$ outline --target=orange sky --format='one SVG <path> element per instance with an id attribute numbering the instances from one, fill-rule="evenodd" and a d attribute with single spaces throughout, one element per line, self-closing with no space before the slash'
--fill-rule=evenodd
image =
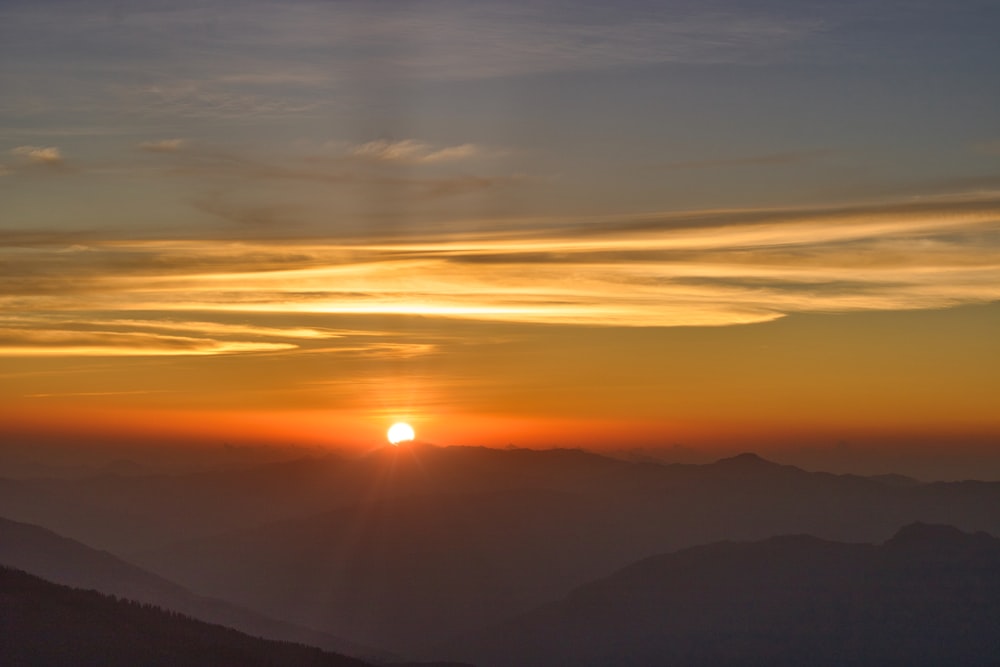
<path id="1" fill-rule="evenodd" d="M 382 441 L 385 428 L 395 420 L 410 421 L 422 440 L 444 444 L 587 446 L 606 449 L 684 445 L 693 447 L 779 449 L 794 443 L 829 446 L 842 441 L 880 443 L 906 439 L 945 447 L 997 441 L 1000 423 L 992 404 L 1000 385 L 1000 359 L 993 353 L 1000 330 L 1000 305 L 945 310 L 793 316 L 766 323 L 725 327 L 625 328 L 482 323 L 402 317 L 382 321 L 383 337 L 429 348 L 419 354 L 385 354 L 364 348 L 345 354 L 330 353 L 324 340 L 317 349 L 206 356 L 32 356 L 7 358 L 4 428 L 28 434 L 35 431 L 88 440 L 104 435 L 154 442 L 240 442 L 365 447 Z M 350 318 L 351 327 L 372 327 L 377 320 Z M 327 315 L 297 322 L 312 328 Z"/>
<path id="2" fill-rule="evenodd" d="M 833 3 L 509 3 L 251 3 L 237 13 L 222 2 L 178 3 L 120 11 L 84 0 L 53 11 L 22 1 L 0 5 L 0 42 L 8 68 L 0 68 L 0 435 L 12 443 L 128 441 L 144 445 L 239 442 L 365 447 L 382 442 L 389 423 L 410 420 L 421 439 L 436 443 L 713 451 L 850 446 L 1000 452 L 1000 98 L 994 75 L 1000 44 L 986 14 L 926 3 L 906 9 Z"/>

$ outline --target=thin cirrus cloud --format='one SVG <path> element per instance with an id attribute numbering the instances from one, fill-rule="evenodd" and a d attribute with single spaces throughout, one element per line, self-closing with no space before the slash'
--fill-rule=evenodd
<path id="1" fill-rule="evenodd" d="M 321 107 L 322 103 L 314 99 L 294 99 L 249 89 L 247 84 L 231 84 L 224 88 L 218 81 L 207 79 L 203 80 L 170 80 L 154 85 L 131 86 L 119 85 L 112 87 L 113 96 L 121 105 L 150 114 L 184 118 L 261 119 L 278 118 L 305 113 Z"/>
<path id="2" fill-rule="evenodd" d="M 823 209 L 726 211 L 645 216 L 609 221 L 550 221 L 546 228 L 512 228 L 429 236 L 417 242 L 372 238 L 365 241 L 294 240 L 261 242 L 205 240 L 92 240 L 70 252 L 49 243 L 3 251 L 1 308 L 7 312 L 60 314 L 81 323 L 94 316 L 93 332 L 56 325 L 32 335 L 19 321 L 0 322 L 6 353 L 111 350 L 161 354 L 296 353 L 322 348 L 347 354 L 402 356 L 431 353 L 435 348 L 426 341 L 352 336 L 328 346 L 321 339 L 338 335 L 295 325 L 286 336 L 273 318 L 328 317 L 411 314 L 428 317 L 530 323 L 618 326 L 724 326 L 769 321 L 793 313 L 938 308 L 1000 300 L 1000 197 L 995 196 Z M 243 329 L 228 329 L 184 319 L 184 313 L 214 313 L 214 318 L 240 317 Z M 184 323 L 137 324 L 134 311 Z M 255 318 L 270 318 L 271 324 L 254 324 Z"/>
<path id="3" fill-rule="evenodd" d="M 796 151 L 780 152 L 749 156 L 708 160 L 681 161 L 671 162 L 655 165 L 658 169 L 667 171 L 682 170 L 771 165 L 780 166 L 798 164 L 815 160 L 829 155 L 832 151 L 826 150 L 812 150 L 808 151 Z"/>
<path id="4" fill-rule="evenodd" d="M 260 341 L 235 341 L 117 331 L 74 331 L 5 328 L 0 330 L 0 356 L 153 356 L 210 355 L 255 352 L 270 352 L 296 348 L 291 344 Z"/>
<path id="5" fill-rule="evenodd" d="M 312 328 L 295 326 L 281 327 L 200 320 L 179 320 L 167 317 L 159 319 L 116 319 L 81 311 L 66 317 L 20 315 L 0 317 L 0 356 L 208 356 L 247 353 L 305 352 L 376 358 L 408 358 L 432 353 L 439 347 L 433 342 L 412 342 L 393 340 L 384 332 L 349 329 Z"/>
<path id="6" fill-rule="evenodd" d="M 834 18 L 804 14 L 795 18 L 780 10 L 746 10 L 734 4 L 721 12 L 677 2 L 618 10 L 613 19 L 598 6 L 521 3 L 377 3 L 251 2 L 239 12 L 227 11 L 224 3 L 211 1 L 129 9 L 100 16 L 85 6 L 66 4 L 57 14 L 26 2 L 0 8 L 0 36 L 14 61 L 31 58 L 38 49 L 56 51 L 64 44 L 75 44 L 78 70 L 57 61 L 39 63 L 21 80 L 29 94 L 7 102 L 23 112 L 44 109 L 141 111 L 145 116 L 203 118 L 280 118 L 315 113 L 335 103 L 329 92 L 350 93 L 359 81 L 432 80 L 472 80 L 551 72 L 590 70 L 659 63 L 743 63 L 787 58 L 789 50 L 818 36 Z M 115 83 L 96 85 L 93 73 L 114 67 Z"/>
<path id="7" fill-rule="evenodd" d="M 461 160 L 473 157 L 482 152 L 474 145 L 469 143 L 438 148 L 426 143 L 411 139 L 397 141 L 377 140 L 351 147 L 349 153 L 352 157 L 381 162 L 427 164 Z"/>
<path id="8" fill-rule="evenodd" d="M 175 153 L 185 148 L 188 142 L 180 138 L 173 138 L 169 139 L 164 139 L 140 142 L 136 148 L 141 151 L 155 153 Z"/>
<path id="9" fill-rule="evenodd" d="M 526 179 L 520 174 L 473 173 L 404 173 L 381 166 L 450 164 L 473 158 L 494 155 L 476 145 L 467 143 L 448 146 L 437 146 L 417 140 L 388 141 L 380 140 L 352 146 L 337 142 L 327 142 L 319 155 L 275 156 L 260 157 L 251 152 L 175 140 L 165 146 L 159 141 L 154 143 L 165 170 L 171 175 L 199 178 L 201 182 L 239 181 L 254 182 L 295 182 L 328 186 L 370 185 L 391 187 L 394 194 L 427 199 L 451 197 L 514 185 Z M 193 200 L 195 208 L 226 221 L 251 226 L 286 226 L 297 219 L 298 204 L 269 205 L 240 203 L 228 189 L 214 189 L 202 193 Z M 174 149 L 174 141 L 182 142 Z"/>

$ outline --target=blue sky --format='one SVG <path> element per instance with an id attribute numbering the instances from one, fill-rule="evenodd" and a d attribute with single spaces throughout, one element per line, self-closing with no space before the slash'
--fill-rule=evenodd
<path id="1" fill-rule="evenodd" d="M 406 208 L 463 218 L 473 215 L 652 211 L 725 206 L 777 206 L 974 191 L 998 174 L 998 87 L 990 76 L 1000 54 L 995 38 L 1000 19 L 991 3 L 621 3 L 474 3 L 452 2 L 143 3 L 139 11 L 125 3 L 42 3 L 4 3 L 0 128 L 6 171 L 21 172 L 32 160 L 10 152 L 20 146 L 55 147 L 64 165 L 87 173 L 87 190 L 120 189 L 115 170 L 127 173 L 134 188 L 189 209 L 176 195 L 237 198 L 234 183 L 164 177 L 170 166 L 136 153 L 135 147 L 173 141 L 225 161 L 292 162 L 335 160 L 370 142 L 412 142 L 427 146 L 407 167 L 439 150 L 467 146 L 466 154 L 369 178 L 326 165 L 327 180 L 360 181 L 406 199 L 405 176 L 441 182 L 416 191 L 454 195 L 449 202 L 406 202 Z M 351 191 L 337 199 L 358 199 L 344 210 L 359 216 L 376 196 Z M 297 192 L 269 197 L 274 208 L 292 197 L 323 201 L 321 193 Z M 52 184 L 18 183 L 27 196 Z M 67 181 L 68 200 L 80 196 Z"/>

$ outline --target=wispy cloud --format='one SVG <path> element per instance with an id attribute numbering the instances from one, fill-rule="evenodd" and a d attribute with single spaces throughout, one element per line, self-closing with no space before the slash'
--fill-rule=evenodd
<path id="1" fill-rule="evenodd" d="M 476 233 L 429 235 L 419 242 L 391 240 L 249 242 L 197 241 L 91 241 L 88 252 L 65 253 L 50 245 L 39 245 L 30 252 L 31 272 L 25 270 L 23 253 L 4 253 L 0 307 L 9 312 L 105 312 L 214 313 L 245 317 L 393 314 L 500 321 L 624 326 L 730 325 L 771 320 L 790 313 L 939 308 L 1000 299 L 1000 200 L 996 196 L 823 209 L 714 211 L 583 222 L 537 221 L 530 227 L 501 227 Z M 347 341 L 333 348 L 376 350 L 369 343 Z M 386 343 L 423 344 L 427 341 L 377 341 L 386 355 Z M 278 333 L 244 332 L 262 342 Z M 218 341 L 220 332 L 205 330 L 204 335 Z"/>
<path id="2" fill-rule="evenodd" d="M 411 139 L 397 141 L 381 140 L 372 141 L 353 147 L 350 151 L 350 155 L 363 159 L 387 162 L 412 163 L 432 163 L 462 160 L 475 156 L 481 152 L 477 147 L 469 143 L 438 148 L 426 143 Z"/>
<path id="3" fill-rule="evenodd" d="M 156 356 L 211 355 L 256 352 L 271 352 L 296 348 L 293 344 L 258 341 L 234 341 L 208 340 L 200 338 L 113 331 L 68 331 L 6 328 L 0 330 L 0 356 Z"/>
<path id="4" fill-rule="evenodd" d="M 85 310 L 68 309 L 66 316 L 40 315 L 0 315 L 0 356 L 206 356 L 254 353 L 303 353 L 389 359 L 409 358 L 434 353 L 437 343 L 394 340 L 385 332 L 361 330 L 247 324 L 204 320 L 185 320 L 163 317 L 156 319 L 138 319 L 97 316 Z"/>
<path id="5" fill-rule="evenodd" d="M 703 169 L 750 166 L 773 165 L 777 166 L 792 165 L 815 160 L 829 155 L 832 151 L 826 150 L 811 150 L 807 151 L 798 151 L 780 152 L 741 157 L 671 162 L 655 165 L 659 169 L 671 171 L 676 170 Z"/>
<path id="6" fill-rule="evenodd" d="M 45 147 L 24 145 L 16 147 L 10 150 L 11 154 L 31 164 L 52 167 L 62 166 L 64 163 L 64 158 L 59 148 L 53 146 Z"/>
<path id="7" fill-rule="evenodd" d="M 20 93 L 2 101 L 20 114 L 63 109 L 94 111 L 140 110 L 145 117 L 237 119 L 298 117 L 334 106 L 342 94 L 358 90 L 358 84 L 412 80 L 464 80 L 666 63 L 749 63 L 784 59 L 788 51 L 823 30 L 826 19 L 728 8 L 725 12 L 672 3 L 606 11 L 600 8 L 552 3 L 457 3 L 431 1 L 418 3 L 377 3 L 251 2 L 236 13 L 215 2 L 176 2 L 170 6 L 134 7 L 125 12 L 97 13 L 89 7 L 67 4 L 57 13 L 25 2 L 0 7 L 1 34 L 13 60 L 30 53 L 33 67 Z M 69 68 L 63 60 L 38 58 L 36 52 L 61 48 L 72 43 L 77 60 Z M 113 73 L 115 84 L 94 85 L 96 71 Z"/>
<path id="8" fill-rule="evenodd" d="M 286 117 L 314 110 L 323 104 L 315 99 L 305 100 L 300 97 L 296 99 L 248 89 L 236 84 L 221 86 L 216 80 L 208 79 L 169 80 L 153 85 L 115 85 L 111 91 L 120 104 L 154 115 L 178 117 L 237 119 Z"/>
<path id="9" fill-rule="evenodd" d="M 175 153 L 183 149 L 188 144 L 186 140 L 179 138 L 174 138 L 170 139 L 164 139 L 140 142 L 136 147 L 142 151 L 154 153 Z"/>
<path id="10" fill-rule="evenodd" d="M 164 391 L 140 390 L 134 391 L 114 391 L 92 392 L 55 392 L 31 394 L 24 395 L 25 398 L 55 398 L 78 397 L 97 397 L 120 396 L 130 396 L 167 393 Z"/>
<path id="11" fill-rule="evenodd" d="M 355 65 L 367 74 L 395 73 L 418 78 L 450 79 L 481 78 L 543 72 L 591 70 L 618 66 L 669 62 L 690 63 L 746 62 L 780 58 L 783 49 L 823 30 L 822 20 L 736 11 L 724 15 L 711 11 L 700 12 L 675 6 L 609 13 L 584 7 L 532 3 L 480 4 L 463 5 L 424 3 L 418 6 L 397 6 L 393 12 L 380 12 L 370 6 L 299 6 L 297 10 L 269 22 L 270 32 L 260 37 L 280 44 L 292 39 L 324 49 L 335 32 L 348 51 L 356 55 Z"/>
<path id="12" fill-rule="evenodd" d="M 162 167 L 169 175 L 196 178 L 197 182 L 206 184 L 206 190 L 192 200 L 195 208 L 229 222 L 261 228 L 288 228 L 302 222 L 301 205 L 293 201 L 274 203 L 247 200 L 248 191 L 242 184 L 237 189 L 232 183 L 289 182 L 320 185 L 328 192 L 330 186 L 375 186 L 394 197 L 413 200 L 452 197 L 515 185 L 527 179 L 525 175 L 453 170 L 403 171 L 386 167 L 405 165 L 427 165 L 448 164 L 490 154 L 472 143 L 438 147 L 415 139 L 395 142 L 376 141 L 354 146 L 329 141 L 319 152 L 262 156 L 251 152 L 193 143 L 183 145 L 182 150 L 157 150 L 163 160 Z M 224 184 L 207 190 L 207 184 Z"/>

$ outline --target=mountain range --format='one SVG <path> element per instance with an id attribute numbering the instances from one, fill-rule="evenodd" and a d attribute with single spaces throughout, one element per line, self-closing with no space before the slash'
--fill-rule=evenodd
<path id="1" fill-rule="evenodd" d="M 51 583 L 18 570 L 0 566 L 0 664 L 10 667 L 223 667 L 373 667 L 369 663 L 302 645 L 254 638 L 231 629 L 198 621 L 173 612 L 92 591 L 76 589 Z"/>
<path id="2" fill-rule="evenodd" d="M 127 553 L 130 560 L 199 592 L 231 601 L 272 616 L 407 655 L 423 653 L 456 635 L 472 631 L 566 594 L 573 588 L 648 555 L 723 540 L 755 540 L 783 534 L 808 534 L 831 540 L 882 542 L 901 526 L 917 520 L 1000 534 L 1000 484 L 968 483 L 925 484 L 808 472 L 746 455 L 707 465 L 630 464 L 580 452 L 509 452 L 468 448 L 427 449 L 408 455 L 401 452 L 364 463 L 368 493 L 334 509 L 259 523 Z"/>
<path id="3" fill-rule="evenodd" d="M 63 537 L 41 527 L 0 518 L 0 565 L 18 569 L 51 582 L 77 588 L 95 591 L 177 612 L 196 619 L 233 628 L 253 636 L 311 645 L 330 651 L 374 658 L 392 657 L 373 648 L 360 646 L 326 633 L 272 619 L 230 603 L 196 594 L 164 578 L 146 571 L 107 552 L 94 549 L 74 540 Z"/>
<path id="4" fill-rule="evenodd" d="M 1000 482 L 922 482 L 898 476 L 869 477 L 811 472 L 746 454 L 701 465 L 621 461 L 577 450 L 512 450 L 414 445 L 377 450 L 358 457 L 329 456 L 206 473 L 143 476 L 106 474 L 84 479 L 0 480 L 0 512 L 17 521 L 34 523 L 116 556 L 183 588 L 191 595 L 215 600 L 326 638 L 326 642 L 270 632 L 268 636 L 310 641 L 329 648 L 362 647 L 348 652 L 357 655 L 475 658 L 487 667 L 498 654 L 476 650 L 492 631 L 648 557 L 716 543 L 755 543 L 778 536 L 807 535 L 826 542 L 881 544 L 910 523 L 947 524 L 962 530 L 1000 534 Z M 184 613 L 206 616 L 189 606 Z"/>
<path id="5" fill-rule="evenodd" d="M 906 665 L 996 665 L 1000 655 L 1000 541 L 984 533 L 964 533 L 952 527 L 916 523 L 903 528 L 882 545 L 840 543 L 802 535 L 776 537 L 754 542 L 722 542 L 651 557 L 575 590 L 563 598 L 457 642 L 441 651 L 485 667 L 550 667 L 557 664 L 584 667 L 673 665 L 693 666 Z"/>

